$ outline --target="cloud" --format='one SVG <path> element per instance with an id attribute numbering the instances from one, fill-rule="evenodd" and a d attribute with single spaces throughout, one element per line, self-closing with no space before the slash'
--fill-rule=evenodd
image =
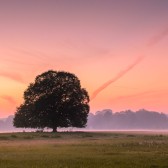
<path id="1" fill-rule="evenodd" d="M 111 84 L 118 80 L 126 74 L 131 70 L 138 64 L 140 63 L 142 59 L 146 57 L 147 56 L 141 56 L 137 58 L 137 60 L 128 66 L 123 70 L 118 73 L 115 77 L 106 82 L 93 92 L 92 97 L 91 95 L 91 100 L 92 100 L 101 92 L 107 87 Z M 153 37 L 146 46 L 148 50 L 149 49 L 151 48 L 155 45 L 161 41 L 164 37 L 168 35 L 168 28 L 167 28 L 159 34 Z"/>
<path id="2" fill-rule="evenodd" d="M 102 91 L 111 84 L 118 80 L 133 68 L 138 64 L 141 62 L 144 57 L 145 56 L 140 56 L 140 58 L 139 56 L 137 60 L 136 60 L 131 64 L 123 70 L 119 72 L 116 76 L 108 81 L 102 85 L 97 89 L 94 91 L 92 97 L 91 95 L 91 100 L 92 100 Z"/>
<path id="3" fill-rule="evenodd" d="M 147 47 L 151 48 L 152 47 L 161 41 L 164 37 L 168 35 L 168 28 L 167 28 L 164 30 L 159 34 L 155 36 L 151 39 L 147 45 Z"/>
<path id="4" fill-rule="evenodd" d="M 0 98 L 8 102 L 13 105 L 16 105 L 17 103 L 17 102 L 13 97 L 5 95 L 1 95 L 3 96 L 0 96 Z"/>
<path id="5" fill-rule="evenodd" d="M 156 91 L 143 91 L 145 92 L 136 93 L 131 95 L 121 96 L 118 97 L 113 100 L 127 99 L 130 98 L 130 99 L 133 98 L 138 97 L 138 98 L 142 96 L 151 95 L 155 94 L 156 93 L 158 92 Z"/>
<path id="6" fill-rule="evenodd" d="M 6 72 L 1 71 L 0 74 L 0 76 L 11 79 L 20 83 L 25 83 L 25 82 L 22 77 L 18 74 L 15 74 L 11 72 L 12 73 Z"/>

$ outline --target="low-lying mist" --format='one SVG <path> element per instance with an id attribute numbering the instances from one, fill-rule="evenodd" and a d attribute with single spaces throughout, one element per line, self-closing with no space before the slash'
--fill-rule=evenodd
<path id="1" fill-rule="evenodd" d="M 92 129 L 102 129 L 113 130 L 117 129 L 124 130 L 130 130 L 135 129 L 133 130 L 142 129 L 140 130 L 146 129 L 150 130 L 151 129 L 168 129 L 168 117 L 166 114 L 152 111 L 149 111 L 142 109 L 136 112 L 129 110 L 113 113 L 112 110 L 108 109 L 100 111 L 97 111 L 95 114 L 89 113 L 87 128 Z"/>
<path id="2" fill-rule="evenodd" d="M 93 130 L 91 131 L 98 130 L 126 130 L 167 130 L 168 128 L 168 117 L 166 114 L 152 111 L 149 111 L 142 109 L 136 112 L 129 110 L 114 113 L 111 109 L 104 109 L 106 110 L 98 111 L 94 114 L 89 112 L 87 126 L 86 128 L 81 130 Z M 9 116 L 5 119 L 0 119 L 0 132 L 9 132 L 24 131 L 22 130 L 29 131 L 36 131 L 34 130 L 17 128 L 13 127 L 13 115 Z M 75 129 L 70 128 L 68 129 L 60 129 L 60 131 L 63 130 L 77 130 Z"/>

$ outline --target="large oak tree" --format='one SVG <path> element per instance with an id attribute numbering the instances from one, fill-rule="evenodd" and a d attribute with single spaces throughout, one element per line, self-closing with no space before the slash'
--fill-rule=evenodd
<path id="1" fill-rule="evenodd" d="M 81 87 L 79 79 L 73 74 L 67 72 L 50 70 L 50 71 L 45 72 L 35 78 L 35 82 L 30 84 L 27 89 L 24 93 L 24 103 L 20 105 L 17 109 L 14 119 L 14 127 L 35 128 L 52 128 L 55 133 L 58 127 L 85 127 L 87 122 L 87 118 L 89 111 L 89 97 L 87 91 Z"/>

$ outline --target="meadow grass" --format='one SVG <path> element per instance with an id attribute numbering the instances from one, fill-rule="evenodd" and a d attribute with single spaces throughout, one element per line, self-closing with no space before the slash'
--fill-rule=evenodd
<path id="1" fill-rule="evenodd" d="M 126 133 L 94 132 L 73 132 L 51 133 L 4 133 L 0 134 L 0 168 L 168 168 L 168 135 L 152 135 L 131 133 Z"/>

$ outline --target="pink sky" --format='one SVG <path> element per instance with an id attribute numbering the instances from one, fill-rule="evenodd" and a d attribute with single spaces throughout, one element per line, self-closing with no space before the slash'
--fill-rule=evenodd
<path id="1" fill-rule="evenodd" d="M 77 75 L 81 82 L 82 86 L 88 90 L 90 96 L 105 83 L 113 79 L 122 72 L 128 69 L 140 56 L 145 57 L 126 73 L 110 84 L 100 92 L 96 96 L 90 103 L 91 112 L 109 108 L 115 111 L 130 109 L 137 110 L 143 108 L 168 113 L 168 46 L 168 0 L 126 0 L 94 0 L 90 1 L 74 0 L 35 0 L 24 1 L 22 0 L 1 0 L 0 3 L 0 61 L 0 118 L 14 113 L 16 109 L 23 101 L 23 93 L 29 84 L 34 81 L 35 76 L 49 69 L 69 71 Z"/>

